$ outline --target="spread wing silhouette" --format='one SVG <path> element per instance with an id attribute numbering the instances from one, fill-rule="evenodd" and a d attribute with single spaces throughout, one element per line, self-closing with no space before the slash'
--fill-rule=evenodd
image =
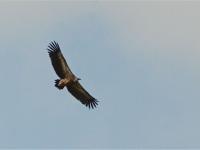
<path id="1" fill-rule="evenodd" d="M 62 53 L 58 44 L 55 41 L 50 43 L 47 49 L 52 63 L 52 65 L 56 73 L 60 78 L 60 81 L 59 79 L 55 80 L 56 82 L 55 86 L 59 89 L 63 89 L 66 86 L 69 92 L 78 100 L 87 107 L 92 108 L 96 107 L 98 101 L 87 92 L 81 85 L 78 81 L 79 78 L 76 78 L 76 77 L 71 71 L 65 59 L 62 54 Z M 68 83 L 66 83 L 66 85 L 59 86 L 59 82 L 63 79 L 67 79 Z"/>
<path id="2" fill-rule="evenodd" d="M 52 65 L 57 75 L 62 79 L 66 77 L 67 77 L 68 74 L 72 74 L 73 75 L 64 57 L 63 56 L 59 46 L 57 42 L 56 44 L 55 40 L 54 42 L 49 43 L 49 45 L 47 49 L 50 57 L 51 59 Z"/>
<path id="3" fill-rule="evenodd" d="M 68 86 L 67 87 L 68 91 L 77 99 L 83 104 L 87 106 L 86 107 L 88 106 L 89 108 L 93 107 L 91 108 L 97 107 L 95 106 L 99 104 L 97 103 L 98 101 L 93 97 L 83 88 L 79 82 L 77 82 Z"/>

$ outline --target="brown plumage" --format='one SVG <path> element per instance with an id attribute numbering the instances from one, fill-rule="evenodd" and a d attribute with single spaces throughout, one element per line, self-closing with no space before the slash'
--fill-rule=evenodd
<path id="1" fill-rule="evenodd" d="M 78 81 L 79 80 L 81 80 L 75 76 L 71 71 L 66 61 L 61 52 L 59 45 L 55 41 L 50 43 L 47 49 L 54 69 L 56 73 L 60 78 L 60 79 L 55 80 L 55 86 L 60 90 L 64 88 L 66 86 L 69 92 L 77 99 L 83 104 L 89 107 L 89 108 L 93 108 L 96 107 L 98 101 L 87 92 L 81 85 Z"/>

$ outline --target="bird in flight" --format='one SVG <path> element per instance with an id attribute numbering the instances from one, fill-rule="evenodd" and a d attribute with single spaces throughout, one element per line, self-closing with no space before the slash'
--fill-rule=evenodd
<path id="1" fill-rule="evenodd" d="M 61 90 L 65 87 L 67 87 L 68 91 L 78 100 L 87 107 L 92 108 L 96 107 L 98 101 L 87 92 L 81 85 L 78 81 L 81 79 L 79 78 L 78 78 L 73 74 L 68 65 L 64 57 L 63 56 L 59 46 L 57 42 L 54 41 L 54 42 L 49 43 L 47 50 L 48 50 L 49 56 L 51 60 L 52 65 L 56 73 L 59 77 L 60 79 L 55 80 L 55 87 L 56 87 L 60 90 Z"/>

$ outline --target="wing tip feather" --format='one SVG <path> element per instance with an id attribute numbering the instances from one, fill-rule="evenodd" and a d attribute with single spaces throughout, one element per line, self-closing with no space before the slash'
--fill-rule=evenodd
<path id="1" fill-rule="evenodd" d="M 86 104 L 86 107 L 89 107 L 90 110 L 90 108 L 94 109 L 96 106 L 97 105 L 99 104 L 96 102 L 100 102 L 96 100 L 98 99 L 95 99 L 94 97 L 94 99 Z"/>
<path id="2" fill-rule="evenodd" d="M 58 43 L 54 41 L 52 42 L 50 42 L 47 49 L 49 54 L 57 52 L 60 52 L 60 48 Z"/>

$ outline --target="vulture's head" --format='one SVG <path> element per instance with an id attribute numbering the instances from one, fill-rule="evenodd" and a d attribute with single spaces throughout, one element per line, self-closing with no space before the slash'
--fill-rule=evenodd
<path id="1" fill-rule="evenodd" d="M 78 82 L 78 80 L 82 80 L 80 78 L 76 78 L 75 77 L 74 82 Z"/>

